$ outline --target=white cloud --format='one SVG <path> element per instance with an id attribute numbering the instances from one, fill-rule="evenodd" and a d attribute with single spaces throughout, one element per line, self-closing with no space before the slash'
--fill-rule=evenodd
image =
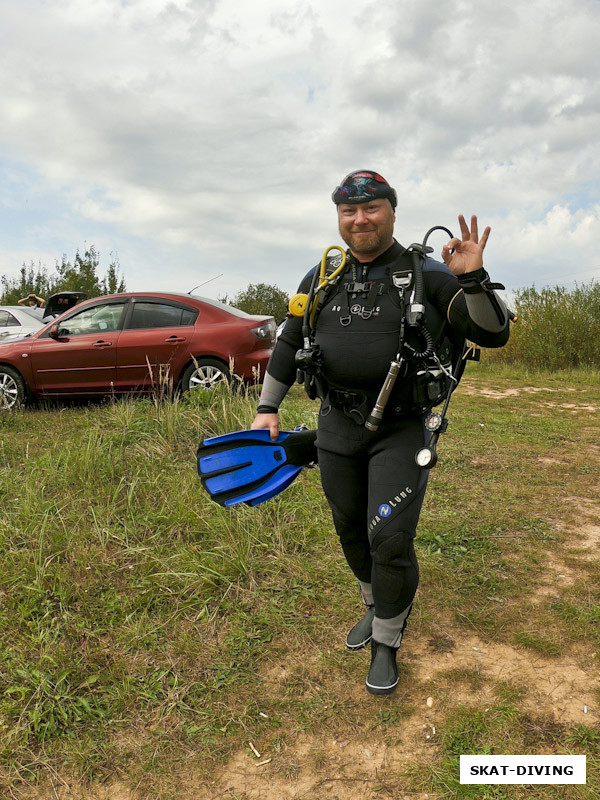
<path id="1" fill-rule="evenodd" d="M 572 252 L 585 252 L 597 247 L 600 222 L 600 205 L 586 211 L 580 209 L 574 213 L 567 207 L 556 205 L 549 210 L 542 219 L 537 222 L 529 222 L 519 234 L 519 242 L 523 257 L 533 257 L 541 252 L 548 251 L 559 251 L 566 249 Z"/>
<path id="2" fill-rule="evenodd" d="M 119 251 L 124 271 L 140 281 L 167 281 L 164 261 L 173 258 L 181 273 L 195 273 L 204 259 L 227 272 L 229 285 L 248 283 L 249 262 L 264 275 L 279 277 L 285 264 L 284 288 L 291 290 L 302 273 L 336 237 L 334 211 L 328 196 L 345 172 L 361 166 L 377 168 L 397 187 L 400 196 L 398 234 L 404 242 L 416 240 L 434 223 L 455 227 L 456 214 L 476 212 L 495 229 L 488 248 L 492 264 L 512 286 L 538 282 L 541 265 L 579 262 L 600 270 L 592 241 L 597 235 L 600 168 L 597 137 L 600 109 L 596 89 L 600 69 L 594 55 L 600 31 L 600 5 L 586 0 L 534 0 L 524 5 L 504 5 L 488 0 L 380 0 L 355 7 L 339 0 L 258 1 L 245 7 L 235 0 L 59 0 L 55 4 L 30 0 L 0 11 L 0 85 L 4 110 L 0 144 L 13 173 L 24 171 L 39 223 L 14 195 L 4 192 L 2 202 L 16 220 L 3 249 L 13 251 L 18 230 L 32 258 L 49 250 L 48 230 L 78 246 L 97 237 Z"/>

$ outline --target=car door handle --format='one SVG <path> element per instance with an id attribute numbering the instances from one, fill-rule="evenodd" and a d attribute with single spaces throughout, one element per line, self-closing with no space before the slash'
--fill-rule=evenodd
<path id="1" fill-rule="evenodd" d="M 173 335 L 164 340 L 166 341 L 164 342 L 174 344 L 178 343 L 182 343 L 186 341 L 186 339 L 184 338 Z"/>
<path id="2" fill-rule="evenodd" d="M 102 348 L 110 347 L 112 346 L 112 342 L 104 341 L 105 340 L 100 340 L 95 343 L 92 346 L 99 349 Z"/>

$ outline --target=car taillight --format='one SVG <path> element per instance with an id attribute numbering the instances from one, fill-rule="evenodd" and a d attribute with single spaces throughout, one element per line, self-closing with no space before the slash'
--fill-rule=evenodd
<path id="1" fill-rule="evenodd" d="M 276 327 L 274 319 L 271 318 L 261 326 L 251 329 L 251 333 L 255 335 L 259 339 L 270 340 L 273 345 L 275 343 L 276 333 Z"/>

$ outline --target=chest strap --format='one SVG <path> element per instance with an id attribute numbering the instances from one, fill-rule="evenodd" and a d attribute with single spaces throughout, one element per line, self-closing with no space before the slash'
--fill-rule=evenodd
<path id="1" fill-rule="evenodd" d="M 354 301 L 358 293 L 365 295 L 363 288 L 367 289 L 365 298 L 361 309 L 360 316 L 364 319 L 368 319 L 372 316 L 377 297 L 382 291 L 384 284 L 376 281 L 372 281 L 362 284 L 353 283 L 345 285 L 340 306 L 340 325 L 347 326 L 352 322 L 352 317 L 350 309 L 351 300 Z M 361 287 L 360 292 L 354 291 L 355 287 Z"/>

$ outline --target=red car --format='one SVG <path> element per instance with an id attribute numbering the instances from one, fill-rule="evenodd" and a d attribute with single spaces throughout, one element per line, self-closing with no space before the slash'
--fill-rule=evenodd
<path id="1" fill-rule="evenodd" d="M 20 405 L 28 398 L 94 396 L 150 392 L 166 376 L 173 386 L 185 391 L 197 387 L 210 388 L 218 382 L 231 379 L 230 368 L 245 382 L 256 381 L 263 375 L 275 341 L 276 326 L 273 317 L 251 315 L 219 302 L 191 295 L 171 293 L 126 293 L 96 298 L 76 305 L 35 333 L 0 345 L 0 408 L 10 408 Z"/>

